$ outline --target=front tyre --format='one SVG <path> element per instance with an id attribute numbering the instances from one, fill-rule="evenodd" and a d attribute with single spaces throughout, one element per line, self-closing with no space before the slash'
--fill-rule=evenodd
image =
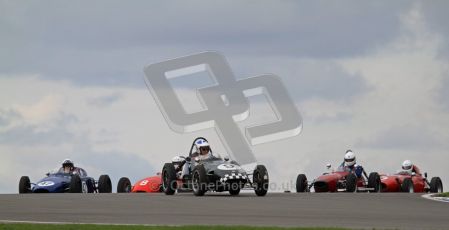
<path id="1" fill-rule="evenodd" d="M 21 194 L 30 193 L 31 191 L 31 185 L 30 180 L 28 176 L 23 176 L 20 178 L 19 185 L 19 194 Z"/>
<path id="2" fill-rule="evenodd" d="M 171 163 L 165 163 L 163 167 L 162 172 L 161 178 L 162 180 L 162 184 L 161 188 L 163 192 L 167 195 L 172 195 L 176 192 L 177 186 L 177 180 L 175 168 L 173 164 Z"/>
<path id="3" fill-rule="evenodd" d="M 376 193 L 381 192 L 381 180 L 379 174 L 376 172 L 372 172 L 369 174 L 368 181 L 368 188 L 375 189 L 370 192 L 372 192 Z"/>
<path id="4" fill-rule="evenodd" d="M 132 188 L 131 183 L 131 181 L 126 177 L 121 177 L 117 185 L 117 193 L 130 193 Z"/>
<path id="5" fill-rule="evenodd" d="M 300 174 L 297 176 L 296 185 L 296 192 L 299 193 L 303 193 L 307 191 L 308 185 L 307 178 L 305 174 Z"/>
<path id="6" fill-rule="evenodd" d="M 82 182 L 80 176 L 76 174 L 75 174 L 71 176 L 71 179 L 69 187 L 69 192 L 72 193 L 82 193 Z"/>
<path id="7" fill-rule="evenodd" d="M 107 175 L 101 175 L 98 182 L 98 192 L 101 193 L 111 193 L 112 191 L 112 184 L 109 176 Z"/>
<path id="8" fill-rule="evenodd" d="M 195 196 L 203 196 L 207 191 L 207 185 L 208 181 L 207 178 L 206 171 L 203 165 L 197 165 L 194 169 L 192 175 L 192 182 L 193 192 Z"/>
<path id="9" fill-rule="evenodd" d="M 267 170 L 265 166 L 263 165 L 257 165 L 256 168 L 253 173 L 253 178 L 254 190 L 257 196 L 264 196 L 267 194 L 269 185 L 269 178 Z"/>
<path id="10" fill-rule="evenodd" d="M 430 186 L 430 193 L 442 193 L 443 191 L 443 185 L 441 179 L 438 177 L 434 177 L 431 179 Z"/>
<path id="11" fill-rule="evenodd" d="M 401 183 L 401 192 L 408 193 L 414 193 L 414 187 L 413 182 L 411 178 L 406 178 L 403 181 L 402 185 Z"/>
<path id="12" fill-rule="evenodd" d="M 346 192 L 356 192 L 357 188 L 357 178 L 355 174 L 351 173 L 346 176 Z"/>

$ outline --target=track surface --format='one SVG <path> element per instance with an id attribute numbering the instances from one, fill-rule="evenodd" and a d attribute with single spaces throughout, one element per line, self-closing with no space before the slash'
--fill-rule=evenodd
<path id="1" fill-rule="evenodd" d="M 161 194 L 50 194 L 0 195 L 0 220 L 19 221 L 96 223 L 125 224 L 175 225 L 243 225 L 266 226 L 329 226 L 371 229 L 376 228 L 387 229 L 449 229 L 449 204 L 425 199 L 416 194 L 313 194 L 289 194 L 275 193 L 269 194 L 265 197 L 257 197 L 252 193 L 246 193 L 236 197 L 225 195 L 212 194 L 201 197 L 195 197 L 190 194 L 177 194 L 173 196 L 168 196 Z"/>

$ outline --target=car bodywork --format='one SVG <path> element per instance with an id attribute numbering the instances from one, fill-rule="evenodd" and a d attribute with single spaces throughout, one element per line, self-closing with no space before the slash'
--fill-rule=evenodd
<path id="1" fill-rule="evenodd" d="M 440 178 L 436 177 L 432 178 L 430 182 L 427 179 L 427 173 L 422 174 L 420 170 L 417 166 L 413 166 L 412 173 L 400 171 L 392 175 L 384 174 L 381 175 L 381 184 L 382 192 L 392 192 L 425 193 L 429 192 L 434 193 L 443 192 L 443 186 Z"/>
<path id="2" fill-rule="evenodd" d="M 68 192 L 79 193 L 100 193 L 98 192 L 106 193 L 111 192 L 111 182 L 109 176 L 105 175 L 100 176 L 99 181 L 95 181 L 95 179 L 88 176 L 85 170 L 81 168 L 76 168 L 73 172 L 69 173 L 64 173 L 62 169 L 47 173 L 45 177 L 35 183 L 31 183 L 29 177 L 25 176 L 22 176 L 19 182 L 19 193 L 64 193 Z"/>
<path id="3" fill-rule="evenodd" d="M 357 177 L 354 172 L 346 170 L 342 167 L 340 167 L 336 170 L 329 172 L 324 173 L 318 177 L 310 183 L 309 182 L 304 174 L 298 174 L 297 179 L 296 188 L 297 192 L 310 192 L 312 187 L 316 193 L 324 192 L 362 192 L 366 191 L 375 192 L 380 192 L 380 176 L 376 172 L 372 172 L 368 177 L 364 169 L 361 177 Z"/>
<path id="4" fill-rule="evenodd" d="M 197 196 L 201 196 L 208 191 L 222 192 L 227 190 L 232 195 L 238 195 L 241 189 L 253 189 L 258 196 L 265 196 L 268 190 L 268 173 L 266 169 L 263 165 L 257 165 L 253 172 L 249 173 L 241 167 L 238 163 L 227 158 L 221 158 L 219 155 L 213 154 L 212 149 L 210 149 L 211 156 L 206 159 L 201 159 L 194 150 L 194 144 L 201 139 L 207 142 L 205 138 L 199 137 L 194 140 L 189 152 L 189 156 L 184 158 L 185 159 L 180 166 L 175 168 L 173 163 L 166 163 L 162 170 L 162 190 L 168 195 L 172 195 L 176 192 L 191 191 Z M 185 164 L 190 164 L 190 174 L 181 176 L 180 172 Z"/>

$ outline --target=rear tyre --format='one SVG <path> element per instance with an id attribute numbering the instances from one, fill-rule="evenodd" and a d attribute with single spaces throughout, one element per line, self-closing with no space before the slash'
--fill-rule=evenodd
<path id="1" fill-rule="evenodd" d="M 402 185 L 401 183 L 401 191 L 405 193 L 414 193 L 414 187 L 413 182 L 411 178 L 406 178 L 403 181 Z"/>
<path id="2" fill-rule="evenodd" d="M 357 186 L 357 178 L 355 174 L 351 173 L 346 176 L 346 192 L 356 192 Z"/>
<path id="3" fill-rule="evenodd" d="M 235 195 L 239 195 L 241 188 L 241 184 L 239 182 L 236 182 L 232 183 L 228 186 L 230 186 L 229 191 L 230 195 L 237 196 Z"/>
<path id="4" fill-rule="evenodd" d="M 296 185 L 296 192 L 299 193 L 303 193 L 307 191 L 308 185 L 307 179 L 306 175 L 302 174 L 300 174 L 297 176 Z"/>
<path id="5" fill-rule="evenodd" d="M 376 172 L 371 172 L 368 178 L 368 188 L 374 189 L 375 190 L 371 191 L 376 193 L 381 192 L 381 180 L 379 174 Z"/>
<path id="6" fill-rule="evenodd" d="M 175 168 L 173 164 L 171 163 L 165 163 L 162 170 L 162 176 L 161 174 L 162 179 L 162 183 L 161 188 L 162 186 L 162 191 L 167 195 L 172 195 L 176 192 L 177 186 L 177 181 Z"/>
<path id="7" fill-rule="evenodd" d="M 132 188 L 131 183 L 131 181 L 126 177 L 121 177 L 117 185 L 117 193 L 130 193 Z"/>
<path id="8" fill-rule="evenodd" d="M 30 193 L 31 191 L 31 185 L 30 180 L 28 176 L 23 176 L 20 178 L 19 185 L 19 194 L 21 194 Z"/>
<path id="9" fill-rule="evenodd" d="M 263 165 L 257 165 L 256 168 L 253 173 L 253 182 L 255 186 L 254 190 L 257 196 L 264 196 L 267 194 L 269 185 L 269 179 L 268 172 L 265 166 Z"/>
<path id="10" fill-rule="evenodd" d="M 207 189 L 207 184 L 208 182 L 206 173 L 205 169 L 203 165 L 197 165 L 194 169 L 192 175 L 192 182 L 193 192 L 195 196 L 202 196 L 206 193 Z"/>
<path id="11" fill-rule="evenodd" d="M 101 175 L 99 178 L 98 185 L 98 189 L 99 193 L 111 193 L 112 191 L 112 184 L 109 176 L 107 175 Z"/>
<path id="12" fill-rule="evenodd" d="M 434 177 L 431 179 L 430 186 L 430 193 L 442 193 L 443 191 L 443 185 L 441 179 L 438 177 Z"/>
<path id="13" fill-rule="evenodd" d="M 76 174 L 75 174 L 71 176 L 71 179 L 69 187 L 69 192 L 72 193 L 82 193 L 82 182 L 80 176 Z"/>

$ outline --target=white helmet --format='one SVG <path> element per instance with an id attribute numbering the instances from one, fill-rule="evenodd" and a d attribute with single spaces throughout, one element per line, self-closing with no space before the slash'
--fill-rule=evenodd
<path id="1" fill-rule="evenodd" d="M 210 147 L 209 143 L 204 139 L 199 139 L 195 142 L 196 152 L 199 153 L 200 153 L 200 148 L 203 147 Z"/>
<path id="2" fill-rule="evenodd" d="M 411 161 L 409 160 L 405 160 L 402 164 L 402 170 L 411 174 L 412 172 L 413 165 Z"/>
<path id="3" fill-rule="evenodd" d="M 354 152 L 351 151 L 353 150 L 347 150 L 345 155 L 344 158 L 344 162 L 345 166 L 350 167 L 355 165 L 356 163 L 356 157 L 354 153 Z"/>

